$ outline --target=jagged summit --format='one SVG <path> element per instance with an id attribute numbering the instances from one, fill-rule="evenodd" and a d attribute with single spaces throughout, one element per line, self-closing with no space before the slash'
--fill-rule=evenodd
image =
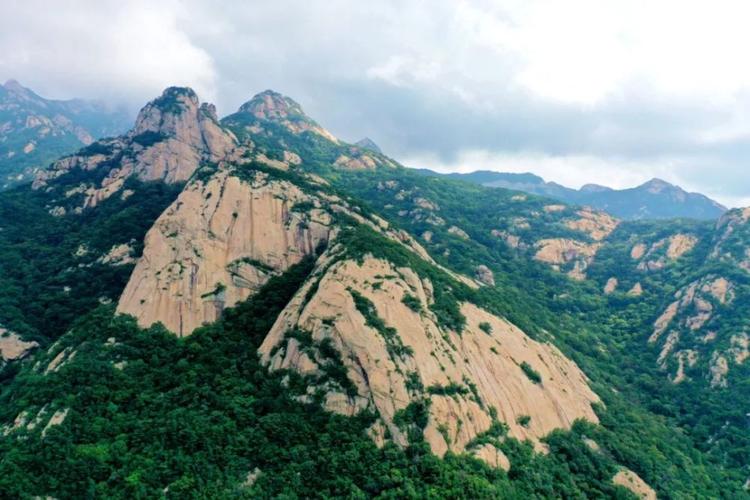
<path id="1" fill-rule="evenodd" d="M 635 188 L 636 189 L 645 189 L 651 193 L 660 193 L 666 190 L 672 190 L 683 191 L 680 187 L 667 182 L 658 178 L 654 178 L 650 180 Z"/>
<path id="2" fill-rule="evenodd" d="M 382 154 L 382 151 L 378 145 L 372 140 L 368 136 L 354 143 L 356 144 L 354 145 L 377 153 Z"/>
<path id="3" fill-rule="evenodd" d="M 199 97 L 192 89 L 184 87 L 169 87 L 161 95 L 144 106 L 139 113 L 134 126 L 128 133 L 118 137 L 99 141 L 73 155 L 61 159 L 37 175 L 32 187 L 38 189 L 48 185 L 50 181 L 73 171 L 87 171 L 100 170 L 103 179 L 83 182 L 72 188 L 85 195 L 81 209 L 92 207 L 122 189 L 127 178 L 134 177 L 142 181 L 162 180 L 167 183 L 175 183 L 187 181 L 202 162 L 217 162 L 228 157 L 237 146 L 236 137 L 219 124 L 214 106 L 206 103 L 201 104 Z"/>
<path id="4" fill-rule="evenodd" d="M 243 125 L 247 125 L 247 115 L 251 116 L 253 120 L 258 122 L 262 129 L 262 122 L 271 122 L 282 126 L 294 134 L 298 134 L 308 131 L 319 135 L 335 143 L 339 142 L 337 138 L 311 118 L 307 116 L 299 103 L 288 97 L 269 89 L 257 94 L 250 100 L 243 104 L 235 114 L 227 117 L 227 121 L 231 124 L 243 121 Z"/>
<path id="5" fill-rule="evenodd" d="M 22 93 L 29 92 L 29 89 L 21 85 L 17 80 L 13 79 L 9 79 L 3 84 L 3 88 L 8 91 L 13 91 L 18 93 Z"/>
<path id="6" fill-rule="evenodd" d="M 290 118 L 302 118 L 309 119 L 305 114 L 300 104 L 290 98 L 272 90 L 269 89 L 255 95 L 251 100 L 246 102 L 239 108 L 239 112 L 244 112 L 253 114 L 256 118 L 268 120 L 278 120 Z"/>

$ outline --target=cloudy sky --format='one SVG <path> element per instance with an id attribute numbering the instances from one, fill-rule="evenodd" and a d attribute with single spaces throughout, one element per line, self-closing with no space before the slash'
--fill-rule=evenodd
<path id="1" fill-rule="evenodd" d="M 258 92 L 270 87 L 297 99 L 311 116 L 344 140 L 354 141 L 368 135 L 392 156 L 406 164 L 448 171 L 530 171 L 575 188 L 588 182 L 628 188 L 656 176 L 712 196 L 730 206 L 750 205 L 750 68 L 746 53 L 750 43 L 750 1 L 624 0 L 511 1 L 455 0 L 397 1 L 289 0 L 231 2 L 190 0 L 132 1 L 81 1 L 3 0 L 0 4 L 0 79 L 15 78 L 48 98 L 84 97 L 105 99 L 136 109 L 169 85 L 189 85 L 226 115 Z"/>

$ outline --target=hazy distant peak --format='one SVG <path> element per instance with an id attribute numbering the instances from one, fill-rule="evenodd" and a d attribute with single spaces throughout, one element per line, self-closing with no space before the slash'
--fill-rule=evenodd
<path id="1" fill-rule="evenodd" d="M 382 154 L 382 150 L 379 147 L 374 141 L 367 137 L 355 142 L 355 145 L 364 149 L 367 149 L 374 152 Z"/>
<path id="2" fill-rule="evenodd" d="M 582 186 L 580 189 L 581 192 L 593 193 L 612 191 L 613 189 L 609 187 L 593 183 L 589 183 Z"/>
<path id="3" fill-rule="evenodd" d="M 639 186 L 638 185 L 638 189 L 645 189 L 652 193 L 659 193 L 671 189 L 683 191 L 680 187 L 676 186 L 658 178 L 654 178 Z"/>

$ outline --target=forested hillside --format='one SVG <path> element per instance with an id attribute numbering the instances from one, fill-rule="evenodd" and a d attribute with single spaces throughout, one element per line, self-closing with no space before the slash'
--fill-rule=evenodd
<path id="1" fill-rule="evenodd" d="M 404 167 L 371 147 L 345 144 L 312 119 L 291 99 L 267 90 L 222 120 L 189 89 L 171 88 L 144 108 L 131 133 L 99 142 L 56 162 L 31 185 L 0 194 L 0 272 L 0 324 L 5 328 L 0 413 L 0 490 L 10 497 L 132 497 L 571 498 L 739 498 L 746 494 L 750 447 L 747 436 L 749 244 L 748 211 L 730 211 L 718 223 L 683 220 L 624 222 L 607 213 L 529 194 L 425 175 Z"/>

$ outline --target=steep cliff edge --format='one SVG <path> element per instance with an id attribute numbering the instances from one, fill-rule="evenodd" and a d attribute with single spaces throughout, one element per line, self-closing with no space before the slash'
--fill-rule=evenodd
<path id="1" fill-rule="evenodd" d="M 47 169 L 38 173 L 32 185 L 34 189 L 51 189 L 50 182 L 71 173 L 70 182 L 65 182 L 64 200 L 75 196 L 83 198 L 80 208 L 90 208 L 122 189 L 127 179 L 133 177 L 143 181 L 161 180 L 167 183 L 186 182 L 203 162 L 217 162 L 228 157 L 237 147 L 237 139 L 219 124 L 213 104 L 201 104 L 195 92 L 188 88 L 170 87 L 161 96 L 147 104 L 140 112 L 133 129 L 124 136 L 98 141 L 70 156 L 60 159 Z"/>
<path id="2" fill-rule="evenodd" d="M 569 428 L 577 417 L 598 422 L 591 405 L 600 399 L 589 387 L 585 375 L 553 346 L 533 340 L 512 324 L 470 303 L 460 303 L 460 312 L 467 319 L 461 333 L 444 328 L 430 308 L 435 302 L 434 284 L 408 267 L 397 267 L 388 261 L 368 256 L 361 260 L 337 260 L 334 253 L 321 259 L 317 273 L 295 297 L 280 316 L 259 350 L 263 361 L 275 370 L 292 370 L 304 376 L 311 395 L 322 390 L 326 408 L 345 414 L 353 414 L 364 409 L 374 410 L 381 418 L 371 432 L 379 443 L 388 438 L 405 445 L 409 440 L 404 418 L 418 407 L 425 408 L 427 417 L 422 426 L 423 435 L 435 453 L 484 450 L 478 456 L 487 455 L 478 438 L 496 431 L 499 422 L 507 425 L 510 435 L 522 439 L 529 438 L 539 445 L 539 438 L 558 428 Z M 338 353 L 346 369 L 346 379 L 332 380 L 326 377 L 335 361 L 331 349 Z"/>
<path id="3" fill-rule="evenodd" d="M 143 327 L 160 321 L 171 331 L 181 336 L 188 335 L 202 323 L 216 321 L 223 309 L 245 299 L 264 284 L 272 275 L 281 272 L 311 253 L 328 239 L 330 214 L 314 206 L 317 201 L 289 182 L 269 179 L 268 173 L 256 172 L 248 180 L 243 180 L 224 170 L 207 180 L 191 183 L 159 218 L 145 237 L 144 251 L 119 301 L 118 312 L 132 314 Z M 294 210 L 305 203 L 307 210 Z"/>

